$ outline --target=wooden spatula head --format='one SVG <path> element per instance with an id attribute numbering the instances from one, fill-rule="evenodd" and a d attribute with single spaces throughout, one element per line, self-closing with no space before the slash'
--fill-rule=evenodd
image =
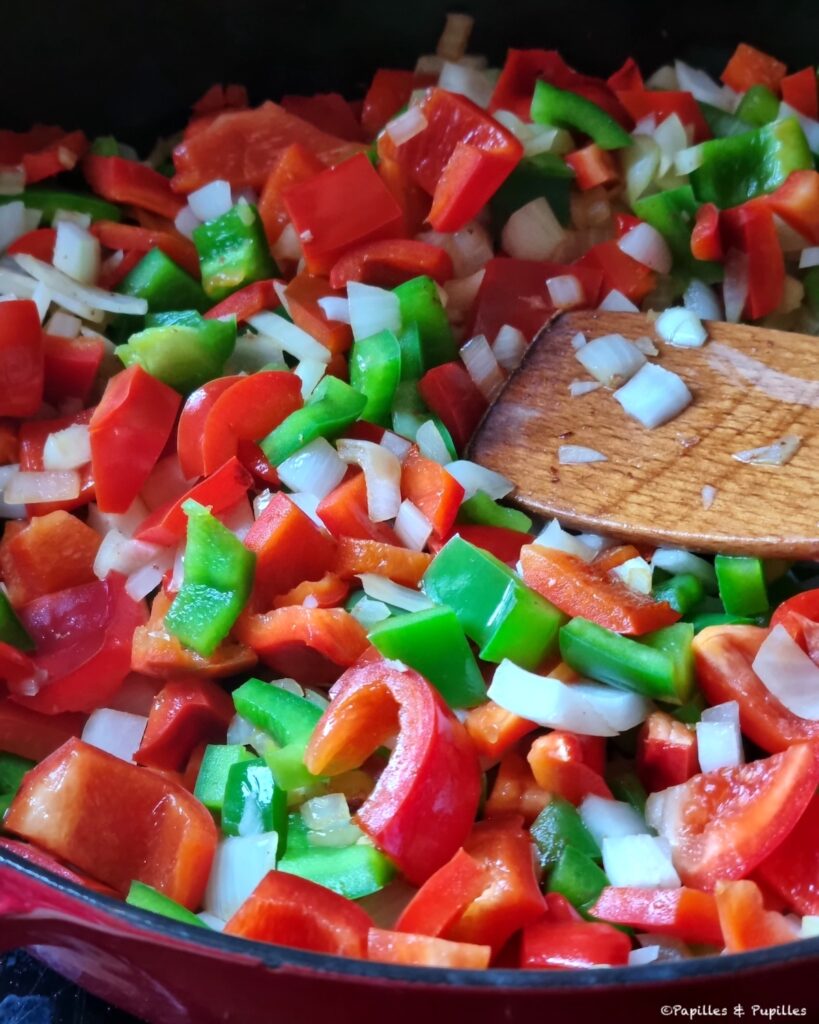
<path id="1" fill-rule="evenodd" d="M 470 458 L 509 477 L 517 486 L 511 500 L 530 511 L 559 519 L 564 526 L 608 534 L 640 544 L 677 546 L 691 550 L 799 559 L 819 557 L 819 337 L 708 321 L 709 341 L 700 349 L 670 347 L 657 338 L 652 318 L 639 314 L 584 311 L 560 316 L 543 329 L 487 414 L 471 443 Z M 615 332 L 631 340 L 649 336 L 661 352 L 652 360 L 683 377 L 695 401 L 675 419 L 650 431 L 629 416 L 605 387 L 579 397 L 570 397 L 569 386 L 574 379 L 591 379 L 578 361 L 571 341 L 579 331 L 589 340 Z M 748 465 L 732 457 L 737 453 L 771 444 L 787 434 L 802 438 L 798 451 L 786 465 Z M 560 466 L 557 449 L 568 444 L 587 446 L 608 456 L 605 462 Z"/>

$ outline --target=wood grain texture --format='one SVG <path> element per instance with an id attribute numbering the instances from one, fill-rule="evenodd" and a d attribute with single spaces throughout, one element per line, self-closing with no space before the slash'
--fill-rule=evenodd
<path id="1" fill-rule="evenodd" d="M 801 559 L 819 557 L 819 337 L 709 321 L 709 341 L 700 349 L 673 348 L 658 340 L 651 320 L 643 315 L 586 311 L 560 316 L 540 333 L 475 434 L 468 454 L 476 461 L 509 477 L 518 487 L 511 500 L 532 512 L 557 517 L 563 525 L 643 543 L 679 546 L 691 550 Z M 580 330 L 590 339 L 614 332 L 631 339 L 649 335 L 661 351 L 652 361 L 681 375 L 694 396 L 694 402 L 673 421 L 650 431 L 628 416 L 606 388 L 578 397 L 569 396 L 570 381 L 592 379 L 576 359 L 570 340 Z M 770 444 L 788 433 L 802 437 L 802 445 L 785 466 L 746 465 L 732 458 L 733 453 Z M 564 444 L 584 445 L 603 452 L 609 461 L 583 465 L 558 465 L 558 447 Z M 705 509 L 701 491 L 707 484 L 718 489 L 711 508 Z"/>

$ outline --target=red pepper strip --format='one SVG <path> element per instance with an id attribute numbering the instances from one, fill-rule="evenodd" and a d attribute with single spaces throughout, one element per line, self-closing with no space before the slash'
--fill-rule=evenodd
<path id="1" fill-rule="evenodd" d="M 0 567 L 10 600 L 16 606 L 21 606 L 44 595 L 95 580 L 93 563 L 102 539 L 98 533 L 76 517 L 65 511 L 54 511 L 46 515 L 34 517 L 26 524 L 15 524 L 15 532 L 7 527 L 0 546 Z"/>
<path id="2" fill-rule="evenodd" d="M 685 782 L 699 772 L 696 734 L 693 730 L 664 712 L 655 710 L 648 718 L 643 725 L 638 736 L 636 765 L 640 780 L 648 792 L 656 792 Z"/>
<path id="3" fill-rule="evenodd" d="M 819 837 L 819 797 L 814 796 L 794 828 L 781 844 L 757 867 L 755 875 L 782 897 L 795 912 L 801 915 L 814 915 L 819 913 Z"/>
<path id="4" fill-rule="evenodd" d="M 419 382 L 418 390 L 430 410 L 440 418 L 448 430 L 457 449 L 463 451 L 489 404 L 460 363 L 450 362 L 434 367 L 426 372 Z"/>
<path id="5" fill-rule="evenodd" d="M 162 252 L 193 276 L 198 279 L 200 275 L 198 254 L 192 243 L 180 235 L 167 231 L 150 229 L 132 225 L 100 220 L 91 225 L 91 231 L 106 248 L 125 251 L 128 256 L 132 251 L 144 254 L 155 248 L 159 248 Z"/>
<path id="6" fill-rule="evenodd" d="M 722 946 L 722 935 L 716 903 L 713 894 L 686 887 L 674 889 L 651 889 L 608 886 L 604 888 L 590 913 L 594 917 L 615 924 L 626 925 L 652 934 L 669 935 L 686 942 Z"/>
<path id="7" fill-rule="evenodd" d="M 724 254 L 720 229 L 720 211 L 713 203 L 703 203 L 697 211 L 694 226 L 691 237 L 691 252 L 696 259 L 703 260 L 720 261 L 724 260 Z"/>
<path id="8" fill-rule="evenodd" d="M 609 572 L 613 569 L 636 557 L 641 557 L 641 552 L 635 546 L 628 544 L 621 544 L 602 551 L 593 559 L 593 563 L 596 569 L 602 572 Z M 646 560 L 651 560 L 649 556 Z"/>
<path id="9" fill-rule="evenodd" d="M 638 66 L 634 59 L 629 57 L 620 68 L 607 78 L 607 84 L 612 91 L 616 94 L 621 91 L 642 89 L 644 86 L 642 75 Z"/>
<path id="10" fill-rule="evenodd" d="M 111 887 L 101 884 L 89 876 L 76 871 L 68 867 L 55 858 L 36 847 L 16 840 L 0 837 L 0 849 L 11 853 L 39 867 L 44 868 L 60 878 L 64 879 L 107 896 L 115 896 L 119 895 Z"/>
<path id="11" fill-rule="evenodd" d="M 341 605 L 348 596 L 350 589 L 350 582 L 341 579 L 337 574 L 328 571 L 320 579 L 313 581 L 304 581 L 285 593 L 278 596 L 274 599 L 274 608 L 281 608 L 293 605 L 302 605 L 309 607 L 329 608 Z"/>
<path id="12" fill-rule="evenodd" d="M 414 89 L 433 85 L 437 80 L 437 76 L 421 74 L 406 70 L 382 69 L 377 70 L 364 98 L 361 117 L 361 124 L 368 138 L 372 138 L 407 104 Z"/>
<path id="13" fill-rule="evenodd" d="M 368 441 L 378 445 L 382 442 L 385 432 L 385 428 L 365 420 L 359 420 L 346 429 L 344 433 L 344 439 L 361 440 Z"/>
<path id="14" fill-rule="evenodd" d="M 581 190 L 589 190 L 597 187 L 612 185 L 619 180 L 620 174 L 617 162 L 610 152 L 603 150 L 593 143 L 566 155 L 565 161 L 574 170 L 576 183 Z"/>
<path id="15" fill-rule="evenodd" d="M 101 512 L 126 512 L 140 491 L 161 454 L 173 428 L 181 399 L 177 392 L 146 372 L 137 364 L 117 374 L 110 380 L 89 424 L 92 471 L 95 483 L 97 502 Z"/>
<path id="16" fill-rule="evenodd" d="M 717 882 L 715 893 L 725 950 L 729 953 L 740 952 L 792 942 L 800 936 L 797 928 L 780 913 L 765 909 L 762 894 L 758 886 L 750 880 Z"/>
<path id="17" fill-rule="evenodd" d="M 218 743 L 224 741 L 228 726 L 235 712 L 230 696 L 216 684 L 208 679 L 194 679 L 169 680 L 156 696 L 148 716 L 148 722 L 139 748 L 134 756 L 135 763 L 155 768 L 182 771 L 196 746 L 203 742 Z"/>
<path id="18" fill-rule="evenodd" d="M 0 466 L 15 464 L 19 462 L 19 448 L 18 427 L 16 422 L 10 418 L 0 418 Z"/>
<path id="19" fill-rule="evenodd" d="M 745 43 L 740 43 L 720 76 L 722 81 L 737 92 L 745 92 L 754 85 L 761 84 L 778 94 L 780 84 L 787 71 L 786 65 L 767 54 Z"/>
<path id="20" fill-rule="evenodd" d="M 92 190 L 109 202 L 129 204 L 156 213 L 173 220 L 183 206 L 183 202 L 172 190 L 168 178 L 144 164 L 117 156 L 104 156 L 90 155 L 83 161 L 83 173 Z"/>
<path id="21" fill-rule="evenodd" d="M 460 230 L 476 216 L 507 178 L 522 157 L 523 151 L 521 143 L 512 135 L 489 151 L 469 142 L 458 141 L 438 180 L 433 196 L 433 201 L 427 219 L 434 230 L 441 232 L 454 232 Z"/>
<path id="22" fill-rule="evenodd" d="M 327 685 L 334 682 L 346 668 L 353 664 L 368 646 L 367 635 L 360 623 L 342 608 L 309 608 L 302 606 L 289 606 L 258 615 L 245 614 L 237 621 L 236 634 L 240 640 L 254 651 L 264 663 L 282 675 L 313 685 Z"/>
<path id="23" fill-rule="evenodd" d="M 15 166 L 21 164 L 25 153 L 35 153 L 40 150 L 46 148 L 66 134 L 63 129 L 57 126 L 47 126 L 38 124 L 26 131 L 20 132 L 4 129 L 0 130 L 0 164 L 6 166 Z"/>
<path id="24" fill-rule="evenodd" d="M 411 883 L 421 885 L 450 859 L 467 838 L 477 810 L 480 787 L 480 770 L 475 752 L 464 728 L 432 686 L 413 670 L 399 671 L 381 659 L 352 668 L 337 682 L 332 701 L 315 728 L 304 758 L 308 769 L 316 775 L 337 775 L 361 765 L 386 739 L 397 734 L 396 745 L 372 793 L 356 815 L 357 822 L 381 850 L 394 860 Z"/>
<path id="25" fill-rule="evenodd" d="M 178 498 L 154 510 L 140 525 L 135 534 L 137 540 L 166 547 L 176 545 L 186 536 L 187 518 L 182 506 L 189 499 L 194 500 L 207 507 L 215 514 L 225 511 L 233 506 L 246 495 L 253 482 L 250 474 L 234 455 L 218 469 Z"/>
<path id="26" fill-rule="evenodd" d="M 651 632 L 678 621 L 681 616 L 668 604 L 634 592 L 618 579 L 567 553 L 532 544 L 522 547 L 521 558 L 524 582 L 571 617 L 587 618 L 605 628 L 629 635 L 639 636 Z"/>
<path id="27" fill-rule="evenodd" d="M 530 534 L 503 527 L 481 524 L 464 523 L 453 526 L 452 535 L 457 533 L 465 540 L 489 552 L 501 561 L 513 567 L 518 563 L 522 547 L 531 542 L 532 538 Z"/>
<path id="28" fill-rule="evenodd" d="M 257 443 L 246 439 L 240 439 L 237 446 L 237 457 L 242 465 L 251 473 L 257 485 L 277 490 L 280 486 L 280 481 L 277 471 L 268 461 Z"/>
<path id="29" fill-rule="evenodd" d="M 300 143 L 296 142 L 284 149 L 277 158 L 264 185 L 259 202 L 259 213 L 264 225 L 268 242 L 272 245 L 276 242 L 289 220 L 283 197 L 284 193 L 290 186 L 307 180 L 324 170 L 325 166 L 313 152 Z"/>
<path id="30" fill-rule="evenodd" d="M 217 829 L 208 811 L 183 788 L 150 771 L 146 771 L 74 738 L 27 774 L 6 815 L 5 828 L 32 841 L 124 894 L 134 879 L 144 882 L 192 910 L 201 904 L 217 840 Z"/>
<path id="31" fill-rule="evenodd" d="M 431 523 L 435 534 L 440 537 L 448 536 L 452 528 L 465 493 L 463 487 L 438 463 L 421 455 L 417 446 L 413 445 L 402 464 L 401 483 L 402 497 L 413 502 Z"/>
<path id="32" fill-rule="evenodd" d="M 522 827 L 520 818 L 512 817 L 476 823 L 464 846 L 467 852 L 489 872 L 490 880 L 483 892 L 471 903 L 458 921 L 448 929 L 443 937 L 458 941 L 490 945 L 495 955 L 515 932 L 539 919 L 547 908 L 536 877 L 532 840 Z"/>
<path id="33" fill-rule="evenodd" d="M 400 541 L 392 529 L 384 523 L 374 523 L 369 517 L 367 510 L 367 494 L 365 478 L 359 471 L 344 481 L 319 502 L 317 509 L 318 516 L 332 535 L 338 539 L 344 537 L 378 541 L 383 544 L 399 545 Z"/>
<path id="34" fill-rule="evenodd" d="M 473 970 L 488 968 L 491 955 L 491 947 L 466 943 L 458 943 L 425 935 L 371 928 L 368 937 L 367 958 L 378 962 L 431 967 Z"/>
<path id="35" fill-rule="evenodd" d="M 781 624 L 805 652 L 809 653 L 808 634 L 812 632 L 811 626 L 819 621 L 819 588 L 799 593 L 781 603 L 772 616 L 770 623 L 771 628 Z"/>
<path id="36" fill-rule="evenodd" d="M 638 122 L 644 118 L 653 115 L 659 124 L 675 113 L 684 125 L 688 125 L 694 128 L 694 141 L 698 143 L 711 138 L 712 134 L 695 99 L 689 92 L 679 91 L 663 91 L 638 89 L 618 92 L 617 97 L 634 121 Z"/>
<path id="37" fill-rule="evenodd" d="M 451 859 L 427 879 L 401 913 L 395 925 L 395 931 L 413 933 L 436 937 L 442 935 L 461 915 L 468 905 L 483 892 L 489 881 L 488 871 L 460 847 Z"/>
<path id="38" fill-rule="evenodd" d="M 56 228 L 40 228 L 28 232 L 18 238 L 8 246 L 7 251 L 9 255 L 25 254 L 31 255 L 48 263 L 52 263 L 54 247 L 56 239 Z"/>
<path id="39" fill-rule="evenodd" d="M 621 212 L 614 215 L 614 222 L 616 237 L 619 239 L 625 236 L 630 230 L 639 225 L 642 221 L 637 217 L 631 214 Z"/>
<path id="40" fill-rule="evenodd" d="M 653 290 L 656 284 L 656 274 L 649 268 L 630 257 L 619 248 L 614 239 L 596 244 L 574 264 L 571 273 L 582 267 L 598 269 L 603 275 L 604 293 L 610 290 L 618 290 L 632 301 L 638 304 Z"/>
<path id="41" fill-rule="evenodd" d="M 352 344 L 352 330 L 349 324 L 329 320 L 318 303 L 320 299 L 327 297 L 346 297 L 346 295 L 329 284 L 327 279 L 304 272 L 295 276 L 287 285 L 285 295 L 293 322 L 304 330 L 334 353 L 345 353 Z"/>
<path id="42" fill-rule="evenodd" d="M 556 970 L 589 968 L 603 965 L 618 966 L 627 965 L 632 945 L 628 936 L 614 927 L 600 922 L 556 920 L 554 914 L 548 912 L 542 919 L 525 927 L 522 934 L 520 966 L 525 969 Z"/>
<path id="43" fill-rule="evenodd" d="M 819 244 L 819 172 L 811 169 L 792 172 L 784 183 L 764 200 L 774 213 L 813 244 Z"/>
<path id="44" fill-rule="evenodd" d="M 207 418 L 218 397 L 243 378 L 237 375 L 217 378 L 208 382 L 191 393 L 184 405 L 178 422 L 176 444 L 182 475 L 187 479 L 192 480 L 204 475 L 202 451 L 202 436 Z"/>
<path id="45" fill-rule="evenodd" d="M 44 373 L 43 334 L 36 305 L 29 299 L 0 302 L 0 379 L 3 383 L 0 389 L 0 416 L 27 417 L 38 411 L 43 399 Z"/>
<path id="46" fill-rule="evenodd" d="M 88 139 L 82 131 L 75 131 L 63 135 L 41 150 L 24 154 L 22 160 L 27 185 L 34 184 L 63 172 L 72 170 L 88 149 Z"/>
<path id="47" fill-rule="evenodd" d="M 401 207 L 403 215 L 403 229 L 401 233 L 410 237 L 419 233 L 427 219 L 431 204 L 430 196 L 424 190 L 414 183 L 407 169 L 395 159 L 381 155 L 377 168 L 379 175 L 390 192 Z"/>
<path id="48" fill-rule="evenodd" d="M 44 400 L 57 405 L 67 398 L 77 398 L 86 402 L 95 382 L 105 353 L 105 346 L 103 340 L 92 338 L 82 338 L 70 339 L 53 335 L 43 334 L 44 360 Z"/>
<path id="49" fill-rule="evenodd" d="M 365 142 L 365 134 L 354 114 L 350 103 L 339 93 L 324 93 L 311 96 L 286 95 L 281 98 L 281 105 L 287 112 L 296 116 L 325 132 L 333 134 L 344 140 L 355 142 Z"/>
<path id="50" fill-rule="evenodd" d="M 481 757 L 494 762 L 509 750 L 519 739 L 538 728 L 537 724 L 506 710 L 490 700 L 468 712 L 464 725 Z"/>
<path id="51" fill-rule="evenodd" d="M 107 705 L 130 670 L 131 640 L 135 630 L 146 622 L 147 612 L 143 602 L 135 602 L 124 592 L 125 578 L 112 572 L 104 581 L 97 581 L 44 596 L 26 605 L 21 612 L 21 620 L 35 643 L 37 652 L 31 656 L 35 666 L 35 677 L 43 685 L 35 695 L 15 693 L 12 698 L 23 706 L 47 715 L 58 715 L 68 711 L 88 712 Z"/>
<path id="52" fill-rule="evenodd" d="M 308 271 L 319 274 L 329 272 L 342 254 L 353 247 L 385 237 L 394 237 L 402 230 L 403 216 L 401 208 L 387 188 L 365 154 L 360 153 L 341 164 L 327 169 L 303 182 L 290 186 L 283 195 L 284 205 L 296 231 L 300 237 Z"/>
<path id="53" fill-rule="evenodd" d="M 557 730 L 535 740 L 530 748 L 527 759 L 537 782 L 545 791 L 562 796 L 574 804 L 579 804 L 587 795 L 591 794 L 611 799 L 611 791 L 598 771 L 588 763 L 586 752 L 580 738 L 571 733 Z"/>
<path id="54" fill-rule="evenodd" d="M 222 113 L 227 110 L 240 109 L 246 108 L 248 104 L 248 96 L 245 86 L 238 84 L 230 84 L 226 85 L 214 84 L 193 104 L 192 111 L 199 116 L 217 113 Z"/>
<path id="55" fill-rule="evenodd" d="M 244 541 L 246 547 L 256 553 L 256 566 L 254 582 L 254 592 L 257 603 L 263 610 L 271 609 L 276 596 L 286 593 L 302 581 L 315 581 L 331 568 L 335 555 L 336 543 L 281 491 L 273 496 L 251 528 Z"/>
<path id="56" fill-rule="evenodd" d="M 234 315 L 238 323 L 244 322 L 255 314 L 265 310 L 274 310 L 279 306 L 280 302 L 274 287 L 275 281 L 271 279 L 252 283 L 230 295 L 205 313 L 203 317 L 213 319 Z"/>
<path id="57" fill-rule="evenodd" d="M 254 651 L 232 639 L 225 640 L 212 655 L 206 658 L 183 646 L 178 639 L 167 632 L 164 619 L 171 602 L 164 590 L 160 590 L 154 598 L 148 623 L 136 629 L 133 634 L 131 665 L 133 671 L 160 678 L 171 678 L 183 675 L 192 675 L 203 678 L 225 678 L 251 670 L 258 661 Z"/>
<path id="58" fill-rule="evenodd" d="M 510 749 L 503 755 L 492 790 L 486 803 L 485 817 L 489 819 L 504 818 L 511 814 L 520 815 L 527 826 L 531 824 L 551 799 L 551 794 L 541 787 L 534 778 L 531 768 L 522 755 L 515 749 Z"/>
<path id="59" fill-rule="evenodd" d="M 36 678 L 36 669 L 33 661 L 28 655 L 11 645 L 0 641 L 0 682 L 5 682 L 10 692 L 18 692 L 23 691 L 25 684 Z"/>
<path id="60" fill-rule="evenodd" d="M 452 260 L 449 254 L 437 245 L 412 239 L 392 239 L 373 242 L 347 252 L 335 265 L 330 274 L 330 287 L 340 289 L 346 287 L 349 281 L 357 281 L 386 288 L 392 288 L 414 277 L 427 275 L 442 285 L 454 276 Z"/>
<path id="61" fill-rule="evenodd" d="M 90 422 L 95 409 L 89 408 L 75 415 L 49 420 L 27 420 L 21 423 L 19 433 L 19 459 L 21 470 L 25 471 L 38 472 L 44 469 L 43 460 L 44 448 L 47 437 L 51 434 L 75 424 L 85 425 Z M 70 510 L 84 506 L 94 500 L 95 488 L 90 466 L 80 467 L 81 488 L 79 498 L 69 501 L 38 504 L 27 506 L 28 516 L 42 516 L 59 509 Z"/>
<path id="62" fill-rule="evenodd" d="M 758 319 L 775 311 L 782 301 L 785 277 L 784 257 L 770 206 L 764 202 L 749 201 L 741 206 L 722 211 L 721 218 L 723 238 L 726 249 L 735 248 L 748 256 L 748 294 L 744 308 L 744 315 L 752 319 Z"/>
<path id="63" fill-rule="evenodd" d="M 265 371 L 243 378 L 221 394 L 212 405 L 205 420 L 201 441 L 203 469 L 206 474 L 213 472 L 237 452 L 238 441 L 243 440 L 257 441 L 263 438 L 293 412 L 302 407 L 300 381 L 295 374 L 283 371 Z"/>
<path id="64" fill-rule="evenodd" d="M 781 81 L 781 91 L 783 100 L 803 115 L 814 120 L 819 119 L 819 99 L 817 87 L 817 72 L 815 67 L 809 66 L 800 71 L 784 77 Z"/>
<path id="65" fill-rule="evenodd" d="M 283 872 L 269 872 L 224 927 L 224 933 L 266 942 L 341 956 L 362 958 L 366 956 L 368 934 L 372 921 L 368 914 L 354 902 L 317 883 Z"/>
<path id="66" fill-rule="evenodd" d="M 373 573 L 387 577 L 400 584 L 410 587 L 417 587 L 421 578 L 431 562 L 431 556 L 423 552 L 414 551 L 373 540 L 339 537 L 334 567 L 335 572 L 343 578 L 349 579 L 363 573 Z"/>
<path id="67" fill-rule="evenodd" d="M 120 252 L 120 258 L 113 262 L 107 260 L 102 264 L 98 281 L 99 286 L 107 290 L 115 290 L 118 286 L 136 265 L 142 260 L 144 253 L 136 250 L 132 250 L 128 252 Z"/>

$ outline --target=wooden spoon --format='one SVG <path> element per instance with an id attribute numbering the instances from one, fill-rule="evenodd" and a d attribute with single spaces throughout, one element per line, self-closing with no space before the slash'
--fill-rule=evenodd
<path id="1" fill-rule="evenodd" d="M 708 321 L 709 340 L 699 349 L 671 347 L 658 339 L 651 318 L 641 314 L 585 311 L 562 315 L 544 327 L 482 422 L 470 445 L 469 457 L 515 481 L 514 502 L 540 515 L 557 517 L 564 526 L 611 535 L 640 544 L 677 546 L 692 550 L 799 559 L 819 558 L 819 338 L 781 331 Z M 630 339 L 649 336 L 661 352 L 651 360 L 683 377 L 694 397 L 693 404 L 668 423 L 650 431 L 628 415 L 605 387 L 579 397 L 569 396 L 570 381 L 592 379 L 576 359 L 571 340 L 580 331 L 588 340 L 616 332 Z M 733 454 L 771 444 L 786 435 L 800 436 L 802 445 L 786 465 L 744 464 Z M 558 448 L 568 444 L 585 446 L 606 454 L 608 462 L 559 465 Z"/>

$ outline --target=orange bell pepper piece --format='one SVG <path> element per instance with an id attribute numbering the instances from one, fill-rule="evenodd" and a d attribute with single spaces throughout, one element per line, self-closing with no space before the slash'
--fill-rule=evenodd
<path id="1" fill-rule="evenodd" d="M 347 537 L 343 537 L 339 540 L 334 570 L 343 578 L 351 578 L 362 573 L 373 573 L 385 576 L 400 584 L 410 587 L 417 587 L 432 558 L 429 554 L 410 550 L 372 540 L 363 540 Z"/>

